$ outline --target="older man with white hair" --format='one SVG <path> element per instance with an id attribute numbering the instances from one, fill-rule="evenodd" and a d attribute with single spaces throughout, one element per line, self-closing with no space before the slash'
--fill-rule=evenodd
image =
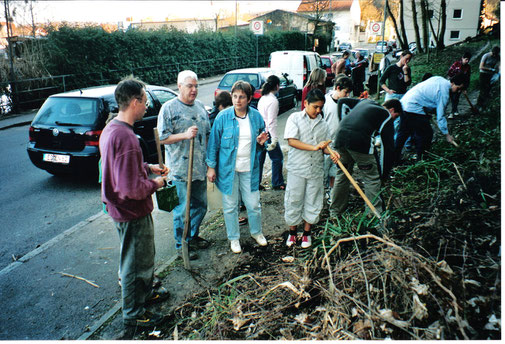
<path id="1" fill-rule="evenodd" d="M 160 110 L 157 127 L 159 132 L 161 143 L 165 145 L 170 170 L 170 177 L 177 189 L 179 204 L 173 211 L 173 221 L 175 245 L 178 256 L 182 258 L 182 235 L 184 228 L 184 221 L 186 209 L 187 183 L 189 159 L 190 140 L 194 138 L 193 171 L 191 185 L 190 233 L 188 235 L 190 259 L 198 259 L 195 249 L 200 249 L 209 247 L 209 242 L 199 236 L 199 228 L 207 210 L 207 184 L 206 180 L 207 166 L 205 162 L 207 141 L 210 133 L 210 124 L 207 111 L 202 103 L 196 99 L 198 92 L 198 76 L 192 71 L 186 70 L 179 73 L 177 82 L 179 90 L 179 96 L 165 103 Z"/>

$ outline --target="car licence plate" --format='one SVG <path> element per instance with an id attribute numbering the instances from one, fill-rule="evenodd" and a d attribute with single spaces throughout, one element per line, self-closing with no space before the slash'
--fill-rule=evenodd
<path id="1" fill-rule="evenodd" d="M 43 160 L 49 162 L 63 164 L 69 164 L 70 160 L 70 156 L 68 155 L 52 154 L 48 153 L 44 153 L 43 156 Z"/>

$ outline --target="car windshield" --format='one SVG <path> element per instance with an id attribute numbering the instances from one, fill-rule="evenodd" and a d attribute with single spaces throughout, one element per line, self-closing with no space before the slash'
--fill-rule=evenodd
<path id="1" fill-rule="evenodd" d="M 231 88 L 235 82 L 241 80 L 241 81 L 245 81 L 251 84 L 255 89 L 259 89 L 259 81 L 258 74 L 246 73 L 232 73 L 230 74 L 226 74 L 221 81 L 219 85 L 219 87 L 229 87 Z"/>
<path id="2" fill-rule="evenodd" d="M 87 126 L 94 124 L 98 116 L 98 99 L 63 97 L 49 97 L 38 112 L 33 122 L 35 124 L 58 125 Z"/>

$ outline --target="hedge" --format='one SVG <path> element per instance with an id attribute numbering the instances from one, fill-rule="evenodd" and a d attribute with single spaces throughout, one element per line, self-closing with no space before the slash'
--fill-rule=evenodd
<path id="1" fill-rule="evenodd" d="M 166 84 L 174 81 L 178 71 L 189 68 L 195 70 L 201 77 L 222 73 L 235 68 L 256 66 L 256 39 L 258 39 L 258 54 L 260 58 L 259 66 L 266 65 L 270 52 L 278 50 L 304 50 L 304 35 L 298 32 L 271 32 L 256 38 L 250 31 L 238 30 L 237 35 L 233 32 L 218 32 L 202 31 L 190 34 L 170 28 L 165 28 L 147 31 L 135 29 L 124 31 L 107 32 L 97 25 L 83 28 L 64 26 L 57 29 L 50 29 L 47 37 L 41 45 L 46 58 L 45 67 L 53 75 L 77 74 L 82 76 L 81 83 L 85 84 L 102 81 L 115 82 L 126 74 L 133 73 L 141 76 L 145 82 L 155 84 Z"/>

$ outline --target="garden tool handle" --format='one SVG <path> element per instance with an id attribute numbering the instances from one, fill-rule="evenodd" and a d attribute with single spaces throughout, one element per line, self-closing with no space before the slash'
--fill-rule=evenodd
<path id="1" fill-rule="evenodd" d="M 157 128 L 154 128 L 153 130 L 156 143 L 157 151 L 159 166 L 162 170 L 164 167 L 163 161 L 162 157 L 161 148 L 160 142 L 159 135 Z"/>
<path id="2" fill-rule="evenodd" d="M 478 109 L 474 107 L 474 106 L 471 102 L 467 94 L 465 93 L 463 93 L 469 104 L 473 113 L 477 114 L 479 113 Z"/>
<path id="3" fill-rule="evenodd" d="M 344 173 L 349 180 L 353 186 L 358 192 L 362 198 L 374 214 L 378 219 L 381 219 L 381 215 L 379 213 L 367 197 L 354 179 L 339 159 L 337 162 L 338 165 Z M 327 148 L 332 156 L 336 153 L 328 146 Z"/>
<path id="4" fill-rule="evenodd" d="M 193 137 L 190 141 L 190 145 L 188 167 L 187 185 L 186 196 L 185 218 L 184 227 L 182 238 L 182 254 L 184 263 L 184 267 L 188 270 L 192 269 L 191 268 L 189 256 L 189 250 L 188 243 L 186 239 L 188 235 L 191 221 L 190 216 L 190 210 L 192 187 L 193 162 L 194 158 L 194 148 L 195 138 Z"/>

